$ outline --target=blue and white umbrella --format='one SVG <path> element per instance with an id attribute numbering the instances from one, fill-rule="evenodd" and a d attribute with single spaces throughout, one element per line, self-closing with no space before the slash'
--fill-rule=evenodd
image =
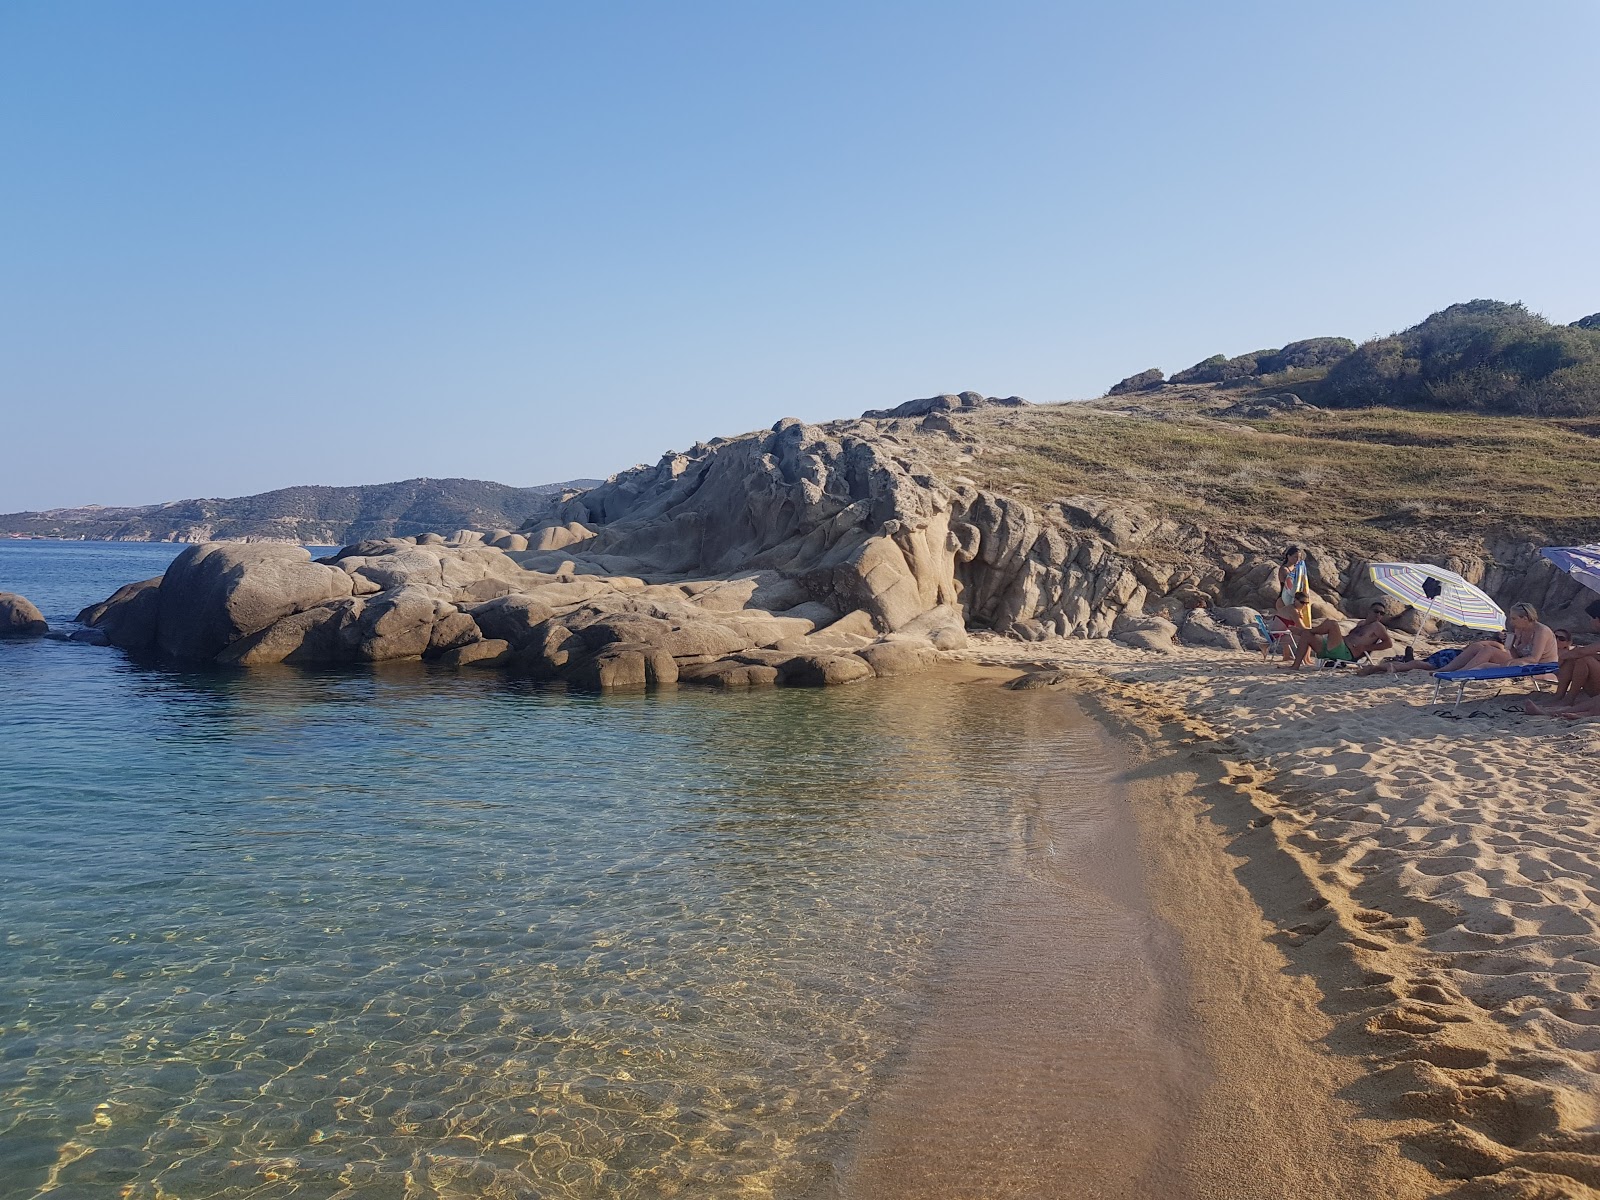
<path id="1" fill-rule="evenodd" d="M 1424 620 L 1432 616 L 1448 623 L 1476 629 L 1499 631 L 1506 627 L 1505 613 L 1489 596 L 1456 573 L 1432 564 L 1400 563 L 1371 563 L 1369 567 L 1373 582 L 1385 592 L 1424 611 Z"/>
<path id="2" fill-rule="evenodd" d="M 1600 592 L 1600 543 L 1575 547 L 1547 547 L 1540 550 L 1541 554 L 1588 588 Z"/>

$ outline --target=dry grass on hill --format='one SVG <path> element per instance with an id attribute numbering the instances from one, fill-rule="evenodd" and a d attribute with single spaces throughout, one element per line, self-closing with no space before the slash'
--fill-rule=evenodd
<path id="1" fill-rule="evenodd" d="M 1207 413 L 1242 399 L 1239 393 L 1192 389 L 1176 397 L 986 410 L 959 419 L 957 429 L 978 439 L 976 445 L 942 439 L 928 447 L 950 472 L 965 475 L 981 485 L 1038 504 L 1080 493 L 1132 500 L 1179 519 L 1321 534 L 1331 543 L 1353 537 L 1366 547 L 1413 540 L 1421 533 L 1478 534 L 1536 528 L 1542 536 L 1590 540 L 1600 536 L 1600 433 L 1592 421 L 1473 416 L 1385 409 L 1290 411 L 1260 420 L 1220 419 Z"/>

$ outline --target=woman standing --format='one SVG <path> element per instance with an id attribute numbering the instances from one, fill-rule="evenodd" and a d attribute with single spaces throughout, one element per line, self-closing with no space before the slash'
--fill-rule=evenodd
<path id="1" fill-rule="evenodd" d="M 1285 550 L 1277 570 L 1277 598 L 1274 612 L 1288 625 L 1310 627 L 1310 610 L 1307 566 L 1302 548 L 1292 545 Z"/>

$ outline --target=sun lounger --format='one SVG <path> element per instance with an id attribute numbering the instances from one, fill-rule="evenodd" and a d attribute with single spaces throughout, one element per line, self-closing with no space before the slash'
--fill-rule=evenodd
<path id="1" fill-rule="evenodd" d="M 1457 688 L 1453 707 L 1461 703 L 1466 685 L 1470 682 L 1503 680 L 1525 678 L 1557 673 L 1559 669 L 1559 662 L 1511 665 L 1455 671 L 1434 672 L 1435 689 L 1432 703 L 1438 703 L 1440 691 L 1446 683 L 1455 683 Z"/>

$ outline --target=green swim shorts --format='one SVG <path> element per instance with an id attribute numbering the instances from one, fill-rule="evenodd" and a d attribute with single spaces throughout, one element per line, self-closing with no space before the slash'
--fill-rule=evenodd
<path id="1" fill-rule="evenodd" d="M 1354 657 L 1347 644 L 1341 641 L 1338 645 L 1330 648 L 1326 648 L 1318 657 L 1331 661 L 1355 662 Z"/>

